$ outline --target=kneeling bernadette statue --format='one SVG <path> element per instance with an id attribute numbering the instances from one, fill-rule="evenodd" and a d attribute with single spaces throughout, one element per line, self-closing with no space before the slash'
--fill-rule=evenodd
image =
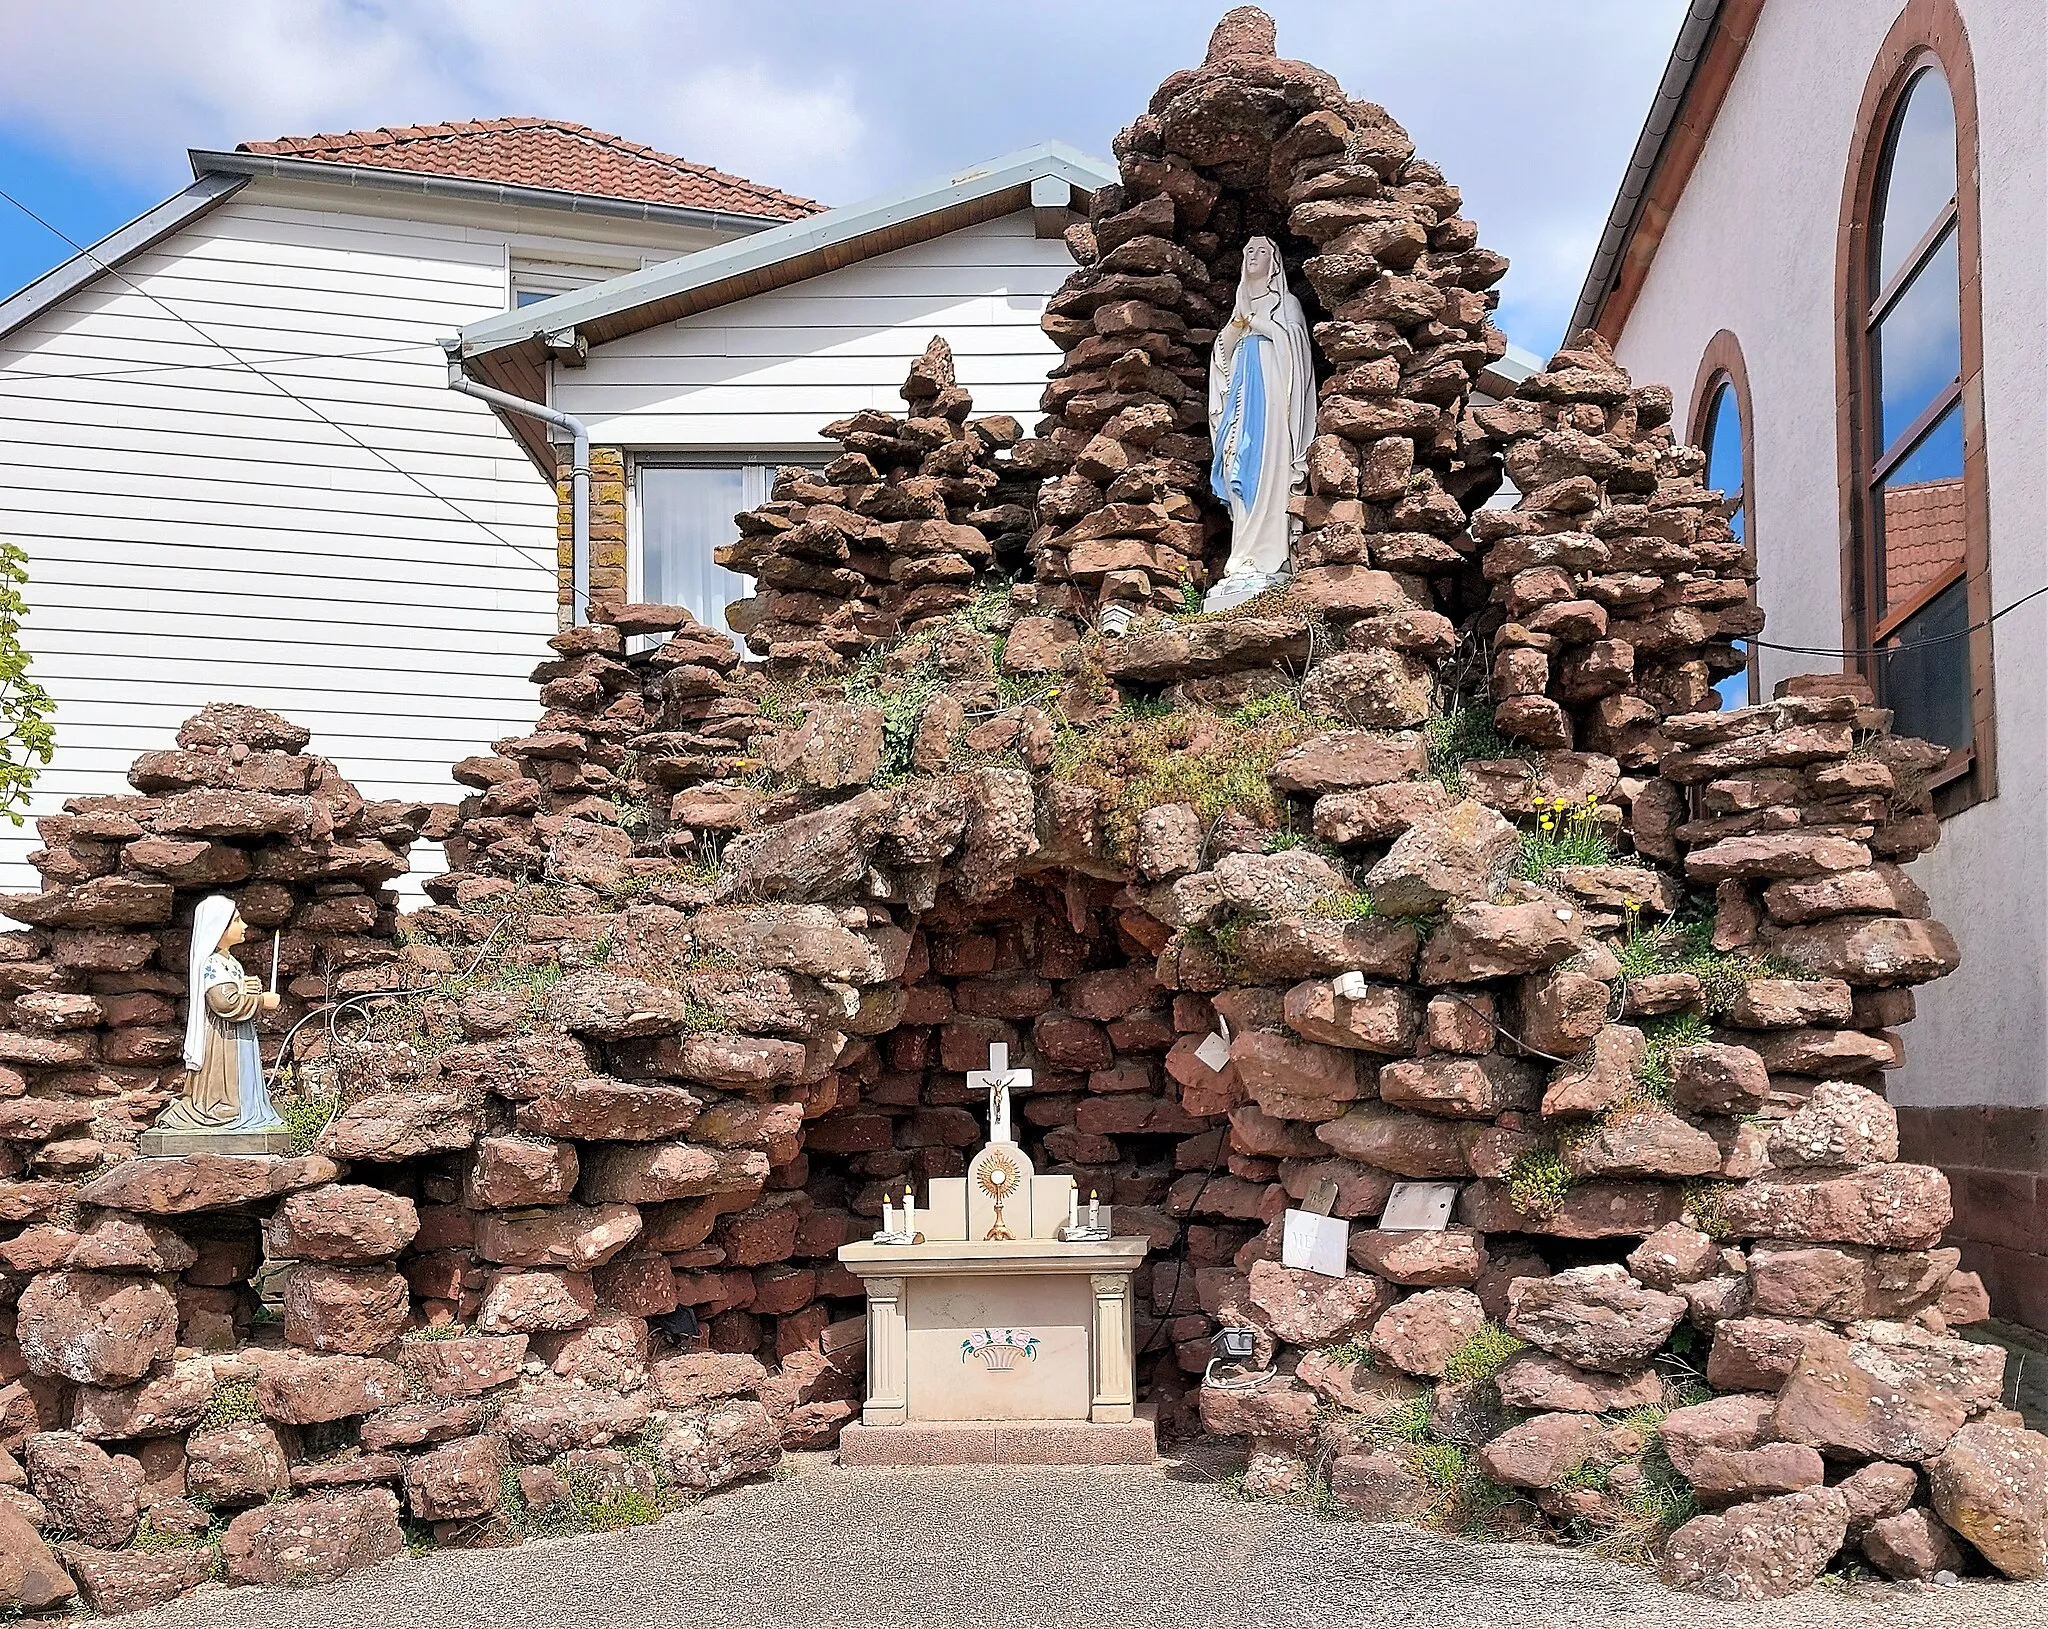
<path id="1" fill-rule="evenodd" d="M 247 927 L 231 899 L 217 894 L 200 901 L 193 918 L 188 978 L 189 1003 L 183 1050 L 186 1078 L 183 1091 L 141 1141 L 140 1153 L 172 1155 L 197 1152 L 283 1153 L 289 1150 L 289 1131 L 275 1111 L 268 1093 L 254 1019 L 280 1004 L 277 994 L 264 991 L 260 980 L 247 974 L 231 951 L 246 938 Z"/>
<path id="2" fill-rule="evenodd" d="M 1313 356 L 1303 308 L 1288 288 L 1279 250 L 1271 239 L 1254 236 L 1246 245 L 1232 313 L 1214 341 L 1209 377 L 1209 420 L 1212 443 L 1211 486 L 1232 517 L 1231 547 L 1223 579 L 1205 596 L 1204 610 L 1222 610 L 1241 603 L 1286 578 L 1294 526 L 1290 502 L 1304 487 L 1316 416 Z"/>

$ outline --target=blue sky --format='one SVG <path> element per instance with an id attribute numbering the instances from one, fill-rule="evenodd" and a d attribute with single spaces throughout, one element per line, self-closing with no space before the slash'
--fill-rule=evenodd
<path id="1" fill-rule="evenodd" d="M 0 186 L 81 243 L 103 235 L 190 181 L 184 150 L 292 134 L 520 113 L 565 116 L 793 191 L 840 204 L 1053 137 L 1100 155 L 1168 71 L 1197 62 L 1223 0 L 1034 0 L 1027 6 L 966 5 L 946 0 L 610 0 L 588 33 L 553 0 L 70 0 L 0 0 Z M 1333 71 L 1354 97 L 1383 103 L 1463 191 L 1484 242 L 1511 257 L 1500 320 L 1518 346 L 1540 352 L 1558 340 L 1684 11 L 1684 0 L 1273 0 L 1282 51 Z M 0 200 L 0 294 L 13 290 L 70 253 L 62 242 Z"/>

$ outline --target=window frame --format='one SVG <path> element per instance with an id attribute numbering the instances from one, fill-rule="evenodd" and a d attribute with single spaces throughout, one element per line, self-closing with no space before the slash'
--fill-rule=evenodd
<path id="1" fill-rule="evenodd" d="M 821 470 L 829 458 L 823 449 L 778 447 L 735 447 L 675 449 L 652 448 L 631 450 L 626 460 L 627 516 L 626 569 L 629 599 L 636 602 L 644 599 L 644 550 L 643 485 L 639 473 L 646 468 L 734 468 L 763 471 L 758 498 L 746 497 L 747 509 L 769 500 L 777 468 L 790 464 Z M 744 642 L 727 627 L 718 630 L 727 634 L 744 650 Z M 757 579 L 746 577 L 750 593 L 757 591 Z"/>
<path id="2" fill-rule="evenodd" d="M 1960 577 L 1966 582 L 1967 655 L 1972 741 L 1932 776 L 1937 812 L 1945 817 L 1996 795 L 1995 703 L 1992 649 L 1988 479 L 1984 426 L 1977 115 L 1969 44 L 1953 0 L 1909 0 L 1873 62 L 1856 125 L 1846 176 L 1837 257 L 1838 484 L 1842 519 L 1843 642 L 1849 665 L 1869 680 L 1883 702 L 1882 666 L 1874 647 Z M 1882 482 L 1949 410 L 1960 414 L 1963 444 L 1964 557 L 1894 613 L 1883 611 L 1876 504 L 1882 501 Z M 1885 449 L 1881 444 L 1881 407 L 1871 334 L 1951 231 L 1956 235 L 1960 372 Z M 1921 73 L 1940 73 L 1955 113 L 1956 194 L 1882 287 L 1874 287 L 1876 241 L 1894 126 Z"/>
<path id="3" fill-rule="evenodd" d="M 1742 473 L 1741 504 L 1744 520 L 1743 544 L 1751 562 L 1760 563 L 1757 529 L 1755 443 L 1750 391 L 1745 358 L 1739 341 L 1732 331 L 1724 328 L 1707 341 L 1692 392 L 1686 443 L 1706 453 L 1713 406 L 1723 385 L 1733 391 L 1738 421 Z M 1747 640 L 1747 681 L 1750 704 L 1762 702 L 1760 653 L 1754 635 Z M 1750 584 L 1751 603 L 1759 603 L 1760 576 Z"/>

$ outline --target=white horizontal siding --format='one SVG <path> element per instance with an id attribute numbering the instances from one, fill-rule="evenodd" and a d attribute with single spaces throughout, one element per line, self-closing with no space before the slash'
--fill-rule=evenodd
<path id="1" fill-rule="evenodd" d="M 1074 267 L 1062 240 L 1036 238 L 1031 215 L 1025 211 L 593 348 L 586 368 L 555 371 L 555 404 L 589 421 L 596 442 L 651 450 L 816 446 L 821 425 L 868 406 L 902 411 L 899 390 L 909 364 L 935 333 L 953 346 L 960 383 L 973 393 L 977 412 L 1036 419 L 1048 369 L 1060 355 L 1038 328 L 1045 303 Z"/>
<path id="2" fill-rule="evenodd" d="M 527 676 L 555 622 L 553 497 L 510 436 L 482 404 L 448 391 L 437 339 L 506 305 L 507 253 L 589 248 L 589 222 L 564 235 L 533 212 L 458 209 L 433 219 L 351 199 L 347 214 L 324 208 L 324 190 L 259 183 L 0 343 L 0 533 L 29 549 L 32 673 L 57 699 L 57 757 L 38 782 L 32 813 L 53 813 L 69 796 L 120 791 L 138 753 L 170 745 L 178 724 L 212 699 L 269 707 L 312 729 L 314 745 L 371 797 L 453 798 L 447 765 L 533 723 L 538 705 Z M 0 827 L 0 887 L 33 888 L 32 830 Z M 221 352 L 225 344 L 313 404 L 319 417 Z M 646 227 L 622 223 L 614 246 L 631 257 L 653 248 Z M 672 232 L 657 252 L 676 253 L 711 240 Z M 324 415 L 376 450 L 369 453 L 320 419 Z"/>

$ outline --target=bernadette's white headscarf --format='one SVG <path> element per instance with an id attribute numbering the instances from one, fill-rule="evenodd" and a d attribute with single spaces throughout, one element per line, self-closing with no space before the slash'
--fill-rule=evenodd
<path id="1" fill-rule="evenodd" d="M 205 1060 L 206 1012 L 204 997 L 204 976 L 206 963 L 219 947 L 221 937 L 233 919 L 236 909 L 234 902 L 225 895 L 213 895 L 202 900 L 196 909 L 193 921 L 188 973 L 189 1007 L 183 1054 L 186 1067 L 195 1072 L 202 1068 Z"/>

